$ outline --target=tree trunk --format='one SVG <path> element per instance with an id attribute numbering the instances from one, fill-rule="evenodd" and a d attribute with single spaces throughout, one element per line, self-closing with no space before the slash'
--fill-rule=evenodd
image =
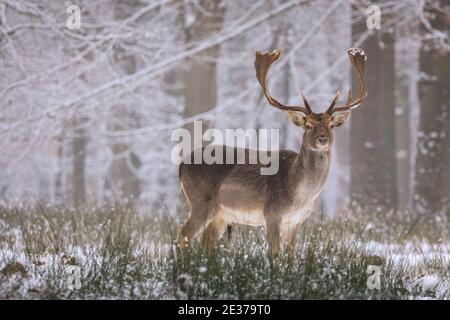
<path id="1" fill-rule="evenodd" d="M 197 114 L 205 112 L 215 107 L 217 103 L 218 88 L 217 81 L 217 65 L 215 59 L 219 58 L 220 46 L 217 45 L 200 53 L 192 58 L 188 59 L 189 69 L 185 74 L 185 90 L 185 102 L 184 117 L 188 118 Z M 201 41 L 205 39 L 209 36 L 217 33 L 222 29 L 225 13 L 225 5 L 223 1 L 201 0 L 197 3 L 202 9 L 196 7 L 190 8 L 194 11 L 189 14 L 195 14 L 195 19 L 191 26 L 187 24 L 187 16 L 185 12 L 185 38 L 187 43 Z M 192 122 L 185 127 L 192 132 L 193 127 Z M 204 123 L 203 128 L 207 128 L 208 124 Z"/>
<path id="2" fill-rule="evenodd" d="M 55 153 L 57 170 L 54 177 L 54 187 L 53 198 L 54 202 L 58 204 L 62 201 L 64 196 L 62 190 L 63 192 L 63 172 L 64 164 L 63 160 L 64 154 L 64 150 L 63 146 L 65 138 L 64 135 L 64 129 L 62 128 L 60 133 L 55 137 Z"/>
<path id="3" fill-rule="evenodd" d="M 139 200 L 140 192 L 140 183 L 139 178 L 136 173 L 141 166 L 141 162 L 137 154 L 131 151 L 130 145 L 127 142 L 114 140 L 111 147 L 114 158 L 110 167 L 110 185 L 114 193 L 117 198 L 124 198 L 135 201 Z M 131 110 L 127 109 L 128 105 L 119 104 L 114 107 L 113 118 L 110 122 L 111 129 L 115 131 L 126 130 L 137 127 L 137 120 L 133 115 Z M 114 61 L 117 72 L 129 75 L 135 73 L 137 69 L 136 65 L 137 61 L 135 56 L 126 54 L 125 50 L 117 46 L 114 52 Z M 121 0 L 117 0 L 114 10 L 115 18 L 120 21 L 126 18 L 135 12 L 139 5 L 139 1 L 135 0 L 129 1 Z"/>
<path id="4" fill-rule="evenodd" d="M 396 167 L 395 146 L 395 123 L 394 116 L 395 102 L 394 37 L 389 33 L 380 33 L 384 30 L 375 30 L 364 42 L 361 46 L 366 52 L 368 56 L 365 75 L 368 97 L 361 107 L 352 112 L 350 135 L 351 139 L 350 151 L 351 155 L 351 184 L 350 189 L 352 201 L 365 207 L 373 209 L 395 208 L 397 203 Z M 363 22 L 352 26 L 352 31 L 354 40 L 358 38 L 361 33 L 367 30 L 364 20 Z M 357 92 L 358 88 L 356 77 L 353 77 L 353 92 Z"/>
<path id="5" fill-rule="evenodd" d="M 413 109 L 417 99 L 412 97 L 412 87 L 416 80 L 416 67 L 418 70 L 418 47 L 415 39 L 410 35 L 415 35 L 418 30 L 418 25 L 417 21 L 413 20 L 400 26 L 396 31 L 395 65 L 396 75 L 396 106 L 395 110 L 396 148 L 397 165 L 396 166 L 398 193 L 398 206 L 399 210 L 404 211 L 411 207 L 412 193 L 412 177 L 411 173 L 413 168 L 411 159 L 412 155 L 412 150 L 411 145 L 412 141 L 410 120 L 414 111 Z"/>
<path id="6" fill-rule="evenodd" d="M 450 214 L 450 127 L 449 129 L 450 123 L 450 117 L 447 112 L 447 128 L 445 129 L 446 133 L 446 140 L 445 144 L 446 148 L 445 150 L 444 169 L 443 179 L 444 181 L 441 192 L 443 201 L 444 208 L 447 212 L 447 215 Z M 445 100 L 447 104 L 447 110 L 449 110 L 450 108 L 448 104 L 449 98 L 447 94 L 447 100 Z M 450 70 L 448 70 L 449 63 L 447 59 L 447 78 Z M 448 77 L 446 81 L 447 85 L 450 80 Z"/>
<path id="7" fill-rule="evenodd" d="M 73 119 L 73 132 L 75 136 L 72 141 L 73 155 L 73 175 L 72 179 L 73 197 L 73 203 L 75 207 L 85 204 L 85 166 L 86 148 L 87 140 L 85 136 L 85 131 L 83 125 L 84 120 L 75 115 Z"/>
<path id="8" fill-rule="evenodd" d="M 416 165 L 416 175 L 414 201 L 414 207 L 420 213 L 438 213 L 444 210 L 448 204 L 450 196 L 450 153 L 449 149 L 450 121 L 449 117 L 450 101 L 450 73 L 449 52 L 433 39 L 423 40 L 420 55 L 420 68 L 422 77 L 419 82 L 418 89 L 421 108 L 419 124 L 419 130 Z M 449 6 L 440 13 L 431 7 L 438 4 L 427 2 L 425 8 L 425 15 L 432 28 L 444 32 L 449 29 L 449 23 L 448 16 L 442 12 L 448 12 Z M 444 8 L 444 1 L 440 1 L 440 5 Z"/>

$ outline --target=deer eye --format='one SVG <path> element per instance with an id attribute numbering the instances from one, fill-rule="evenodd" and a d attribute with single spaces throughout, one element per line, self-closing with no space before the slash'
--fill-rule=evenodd
<path id="1" fill-rule="evenodd" d="M 305 123 L 305 129 L 308 130 L 312 129 L 313 127 L 313 126 L 307 123 L 306 125 Z"/>

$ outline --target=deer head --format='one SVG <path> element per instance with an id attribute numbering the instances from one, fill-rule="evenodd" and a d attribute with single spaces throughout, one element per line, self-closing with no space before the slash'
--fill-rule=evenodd
<path id="1" fill-rule="evenodd" d="M 364 66 L 367 58 L 363 50 L 359 48 L 352 48 L 348 50 L 349 58 L 357 74 L 360 86 L 358 97 L 353 100 L 351 88 L 349 91 L 347 102 L 342 106 L 336 106 L 339 96 L 339 90 L 330 105 L 324 113 L 314 113 L 302 92 L 301 95 L 303 101 L 303 105 L 297 106 L 289 106 L 281 103 L 270 95 L 268 88 L 267 75 L 271 65 L 278 60 L 281 54 L 281 49 L 274 50 L 272 53 L 256 51 L 255 63 L 256 75 L 259 82 L 269 103 L 274 107 L 287 112 L 290 120 L 296 125 L 304 129 L 303 144 L 308 149 L 319 151 L 328 151 L 333 141 L 333 128 L 340 126 L 348 119 L 351 110 L 357 108 L 367 97 L 364 80 Z"/>

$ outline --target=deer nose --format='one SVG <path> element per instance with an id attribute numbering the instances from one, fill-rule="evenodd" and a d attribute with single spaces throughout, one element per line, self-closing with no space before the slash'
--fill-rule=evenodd
<path id="1" fill-rule="evenodd" d="M 317 139 L 320 144 L 325 145 L 328 143 L 328 137 L 324 135 L 322 135 L 317 138 Z"/>

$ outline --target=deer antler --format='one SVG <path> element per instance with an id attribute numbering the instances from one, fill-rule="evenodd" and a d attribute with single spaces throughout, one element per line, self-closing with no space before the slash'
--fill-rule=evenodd
<path id="1" fill-rule="evenodd" d="M 350 48 L 348 51 L 348 55 L 352 64 L 356 71 L 358 77 L 360 88 L 358 97 L 354 101 L 352 98 L 352 92 L 351 87 L 348 94 L 348 98 L 346 104 L 342 106 L 335 107 L 336 102 L 339 95 L 339 91 L 327 111 L 330 115 L 336 112 L 346 112 L 358 107 L 367 97 L 367 93 L 365 89 L 364 75 L 365 69 L 365 62 L 367 58 L 363 49 L 357 48 Z"/>
<path id="2" fill-rule="evenodd" d="M 280 48 L 271 53 L 267 52 L 256 51 L 255 64 L 256 76 L 260 84 L 269 103 L 273 106 L 279 109 L 289 111 L 297 111 L 306 114 L 312 113 L 311 107 L 302 92 L 302 98 L 305 106 L 288 106 L 282 104 L 270 95 L 268 88 L 267 74 L 270 67 L 273 63 L 279 59 L 281 52 Z"/>

